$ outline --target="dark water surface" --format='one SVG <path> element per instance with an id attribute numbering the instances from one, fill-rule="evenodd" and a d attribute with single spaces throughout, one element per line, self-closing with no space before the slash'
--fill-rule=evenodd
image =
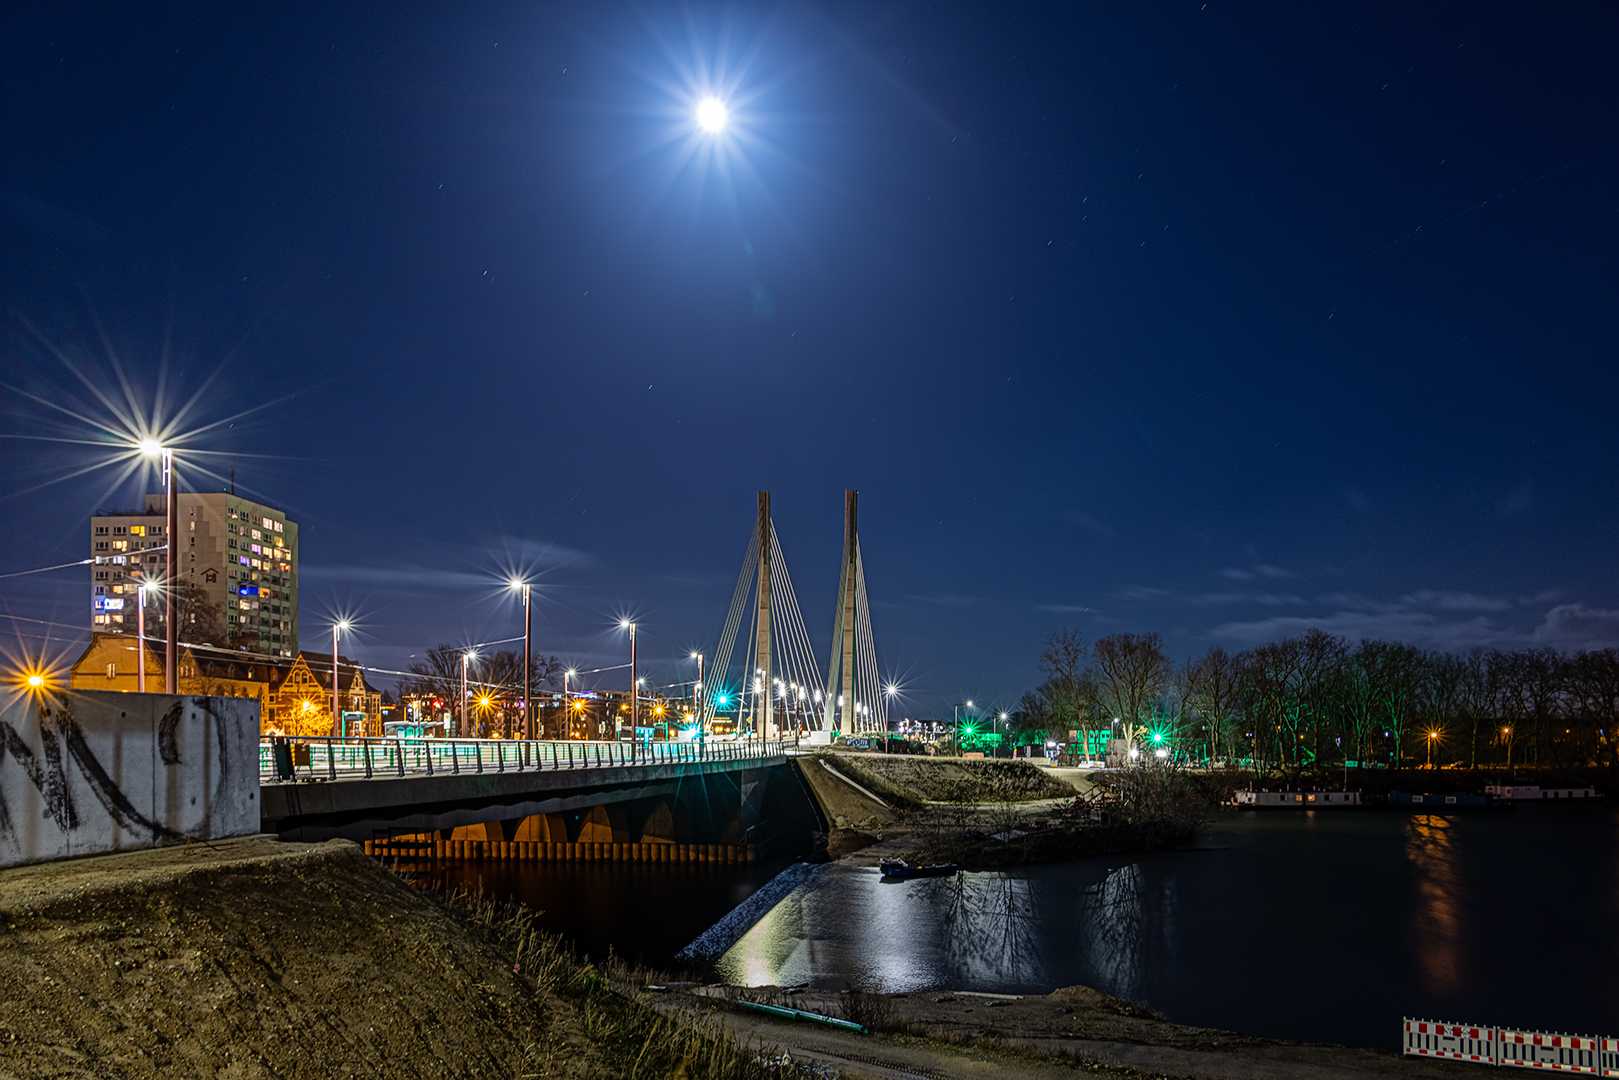
<path id="1" fill-rule="evenodd" d="M 1114 857 L 887 885 L 874 870 L 837 865 L 819 868 L 718 958 L 720 977 L 746 984 L 850 983 L 894 992 L 947 987 L 1030 993 L 1081 983 L 1158 1008 L 1173 1020 L 1277 1037 L 1394 1047 L 1402 1015 L 1619 1036 L 1619 807 L 1545 806 L 1498 814 L 1413 815 L 1376 811 L 1220 814 L 1201 851 Z M 605 945 L 661 963 L 764 882 L 766 868 L 523 865 L 464 870 L 546 911 L 545 922 L 595 950 Z"/>
<path id="2" fill-rule="evenodd" d="M 786 859 L 734 865 L 698 864 L 540 863 L 471 862 L 449 864 L 442 873 L 445 884 L 518 900 L 538 913 L 539 926 L 565 935 L 592 959 L 602 960 L 610 949 L 619 956 L 661 966 L 671 964 L 676 954 L 791 864 Z"/>

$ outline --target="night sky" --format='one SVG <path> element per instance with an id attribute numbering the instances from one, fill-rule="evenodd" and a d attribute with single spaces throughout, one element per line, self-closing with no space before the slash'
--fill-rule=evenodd
<path id="1" fill-rule="evenodd" d="M 1037 680 L 1036 654 L 1053 629 L 1160 631 L 1175 657 L 1321 628 L 1436 647 L 1619 644 L 1615 427 L 1619 240 L 1619 16 L 1611 4 L 1159 5 L 543 5 L 10 5 L 1 25 L 5 342 L 0 574 L 84 558 L 94 509 L 136 505 L 154 482 L 121 474 L 112 442 L 118 359 L 142 415 L 182 416 L 196 460 L 301 523 L 302 642 L 319 649 L 334 611 L 359 620 L 346 652 L 390 670 L 437 642 L 485 641 L 520 633 L 520 612 L 498 585 L 514 569 L 537 575 L 536 647 L 586 668 L 626 658 L 619 617 L 635 617 L 652 683 L 693 676 L 676 658 L 714 646 L 753 521 L 756 490 L 770 489 L 784 554 L 824 664 L 834 605 L 844 488 L 861 490 L 861 537 L 881 666 L 906 689 L 906 715 L 935 715 L 963 696 L 1008 703 Z M 88 619 L 87 568 L 1 581 L 1 631 L 7 653 L 76 657 Z M 713 91 L 729 102 L 733 124 L 717 139 L 693 128 L 696 101 Z"/>

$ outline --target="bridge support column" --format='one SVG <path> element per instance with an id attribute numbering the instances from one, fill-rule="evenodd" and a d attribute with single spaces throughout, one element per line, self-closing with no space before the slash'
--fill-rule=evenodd
<path id="1" fill-rule="evenodd" d="M 770 503 L 770 493 L 761 491 L 758 495 L 758 545 L 759 551 L 757 625 L 757 648 L 758 666 L 762 672 L 760 690 L 755 696 L 755 712 L 759 725 L 759 736 L 767 738 L 776 737 L 773 709 L 774 698 L 772 661 L 770 648 L 771 626 L 771 573 L 773 548 Z"/>

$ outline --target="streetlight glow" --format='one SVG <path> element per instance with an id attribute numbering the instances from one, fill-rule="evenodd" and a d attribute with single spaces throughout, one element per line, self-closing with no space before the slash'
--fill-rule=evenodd
<path id="1" fill-rule="evenodd" d="M 698 124 L 705 130 L 711 133 L 718 133 L 728 124 L 728 111 L 725 105 L 717 98 L 711 96 L 703 99 L 698 104 L 695 115 Z"/>
<path id="2" fill-rule="evenodd" d="M 150 458 L 154 458 L 158 457 L 162 454 L 164 449 L 158 441 L 150 438 L 140 440 L 138 444 L 138 449 L 142 455 Z"/>

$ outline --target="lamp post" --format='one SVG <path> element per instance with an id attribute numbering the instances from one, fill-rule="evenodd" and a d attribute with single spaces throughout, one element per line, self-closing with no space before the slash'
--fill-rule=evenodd
<path id="1" fill-rule="evenodd" d="M 974 707 L 974 702 L 970 699 L 962 703 L 956 703 L 953 707 L 954 711 L 955 731 L 954 733 L 958 744 L 958 752 L 964 755 L 966 751 L 962 745 L 960 734 L 960 709 L 963 704 L 970 710 Z M 971 719 L 971 715 L 969 711 L 969 719 Z"/>
<path id="2" fill-rule="evenodd" d="M 147 457 L 160 459 L 164 483 L 166 508 L 165 543 L 166 550 L 164 587 L 166 633 L 164 677 L 165 693 L 174 694 L 178 692 L 178 608 L 177 599 L 178 557 L 177 534 L 178 530 L 177 497 L 171 450 L 153 439 L 144 439 L 139 445 L 140 452 Z"/>
<path id="3" fill-rule="evenodd" d="M 999 712 L 998 722 L 1007 722 L 1009 718 L 1009 714 L 1005 711 Z M 1011 752 L 1010 756 L 1015 757 L 1015 748 L 1010 748 Z M 1008 727 L 1008 742 L 1010 742 L 1010 735 L 1009 724 Z"/>
<path id="4" fill-rule="evenodd" d="M 1502 729 L 1503 734 L 1506 738 L 1507 746 L 1507 759 L 1506 766 L 1510 774 L 1511 768 L 1512 744 L 1511 734 L 1513 729 L 1509 726 Z"/>
<path id="5" fill-rule="evenodd" d="M 1430 730 L 1427 734 L 1427 767 L 1432 769 L 1432 750 L 1438 733 Z"/>
<path id="6" fill-rule="evenodd" d="M 636 640 L 636 624 L 627 619 L 622 619 L 620 625 L 628 630 L 631 648 L 631 718 L 632 740 L 634 739 L 638 726 L 638 690 Z"/>
<path id="7" fill-rule="evenodd" d="M 704 712 L 701 706 L 701 694 L 703 689 L 704 667 L 704 654 L 694 650 L 690 656 L 698 661 L 698 676 L 693 688 L 693 696 L 694 712 L 696 712 L 699 735 L 703 734 L 704 726 Z"/>
<path id="8" fill-rule="evenodd" d="M 467 650 L 462 653 L 460 699 L 458 707 L 458 728 L 465 729 L 461 734 L 470 735 L 470 728 L 466 721 L 466 713 L 468 697 L 467 690 L 467 678 L 468 664 L 473 655 L 473 651 Z"/>
<path id="9" fill-rule="evenodd" d="M 569 680 L 576 675 L 576 670 L 567 668 L 564 673 L 564 683 L 562 701 L 564 728 L 563 739 L 571 739 L 571 705 L 569 699 Z"/>
<path id="10" fill-rule="evenodd" d="M 332 650 L 333 668 L 332 691 L 332 716 L 333 734 L 339 737 L 345 737 L 346 733 L 342 725 L 342 714 L 340 704 L 339 664 L 338 640 L 340 631 L 347 630 L 350 624 L 345 620 L 336 620 L 332 625 Z"/>
<path id="11" fill-rule="evenodd" d="M 146 693 L 146 676 L 144 660 L 144 639 L 145 635 L 144 614 L 144 608 L 146 592 L 149 586 L 143 583 L 137 587 L 137 689 L 139 693 Z"/>
<path id="12" fill-rule="evenodd" d="M 530 697 L 531 693 L 531 646 L 532 630 L 531 607 L 531 585 L 525 582 L 514 580 L 511 584 L 514 589 L 520 589 L 524 608 L 524 642 L 523 695 L 522 699 L 524 738 L 533 739 L 532 713 Z"/>

